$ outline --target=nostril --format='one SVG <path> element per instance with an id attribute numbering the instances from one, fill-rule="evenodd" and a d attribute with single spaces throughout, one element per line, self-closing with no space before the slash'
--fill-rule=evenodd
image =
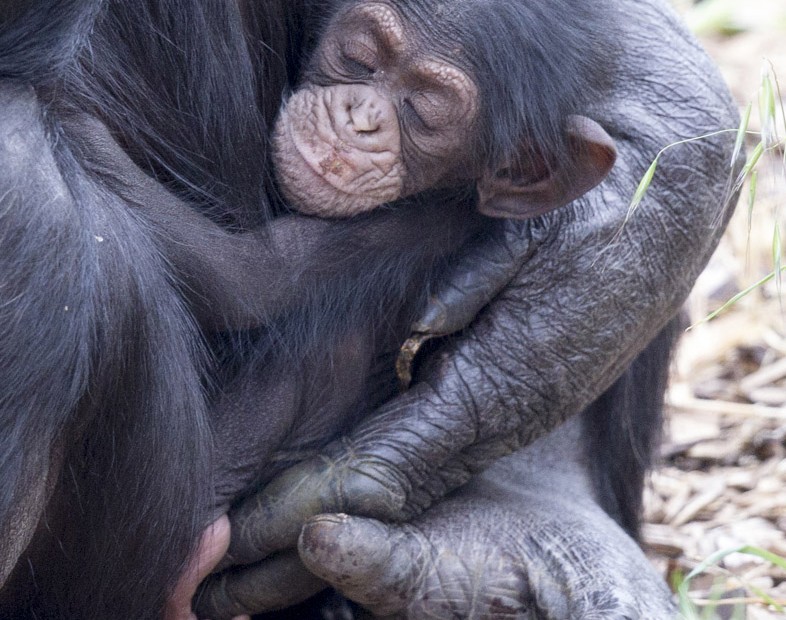
<path id="1" fill-rule="evenodd" d="M 380 115 L 375 113 L 371 110 L 366 109 L 362 110 L 357 109 L 353 109 L 350 114 L 350 118 L 353 130 L 359 134 L 373 134 L 381 129 Z"/>
<path id="2" fill-rule="evenodd" d="M 371 134 L 375 133 L 379 131 L 379 126 L 377 125 L 375 126 L 367 126 L 363 127 L 359 126 L 356 126 L 356 132 L 359 134 Z"/>

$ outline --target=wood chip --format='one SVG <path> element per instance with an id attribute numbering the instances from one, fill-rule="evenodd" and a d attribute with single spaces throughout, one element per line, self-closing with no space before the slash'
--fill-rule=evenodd
<path id="1" fill-rule="evenodd" d="M 770 365 L 764 366 L 757 371 L 748 375 L 746 378 L 739 382 L 739 387 L 744 393 L 770 384 L 782 378 L 786 377 L 786 358 L 782 358 Z"/>
<path id="2" fill-rule="evenodd" d="M 707 488 L 701 493 L 690 500 L 670 521 L 672 526 L 679 526 L 693 519 L 701 510 L 720 497 L 726 489 L 726 485 L 723 480 L 717 479 L 709 482 Z"/>

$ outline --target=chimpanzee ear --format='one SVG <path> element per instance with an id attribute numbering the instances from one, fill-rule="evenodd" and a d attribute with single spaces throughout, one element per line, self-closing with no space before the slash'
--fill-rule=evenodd
<path id="1" fill-rule="evenodd" d="M 567 204 L 586 193 L 600 183 L 612 169 L 616 158 L 616 150 L 613 140 L 598 123 L 584 116 L 569 116 L 566 127 L 571 161 L 569 166 L 550 170 L 544 165 L 541 173 L 533 172 L 530 157 L 521 158 L 528 164 L 526 170 L 521 166 L 510 166 L 488 173 L 478 182 L 479 202 L 478 209 L 483 214 L 493 217 L 524 219 L 541 215 Z"/>

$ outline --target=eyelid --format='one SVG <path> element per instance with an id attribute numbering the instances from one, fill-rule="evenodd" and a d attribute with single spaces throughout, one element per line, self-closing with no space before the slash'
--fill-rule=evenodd
<path id="1" fill-rule="evenodd" d="M 402 107 L 408 115 L 412 117 L 424 128 L 429 129 L 428 125 L 425 121 L 422 116 L 418 111 L 416 106 L 413 103 L 411 97 L 405 97 L 402 102 Z"/>
<path id="2" fill-rule="evenodd" d="M 405 101 L 426 128 L 432 129 L 434 125 L 434 120 L 439 120 L 439 111 L 441 107 L 438 103 L 434 103 L 427 95 L 420 93 L 406 98 Z"/>
<path id="3" fill-rule="evenodd" d="M 379 49 L 372 37 L 364 36 L 349 39 L 341 42 L 340 47 L 341 52 L 344 58 L 363 66 L 371 71 L 376 70 L 379 62 Z"/>

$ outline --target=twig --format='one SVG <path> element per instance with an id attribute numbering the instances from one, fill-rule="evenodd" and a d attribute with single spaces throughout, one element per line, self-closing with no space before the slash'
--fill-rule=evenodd
<path id="1" fill-rule="evenodd" d="M 765 418 L 786 421 L 786 408 L 774 408 L 755 404 L 739 403 L 720 400 L 707 400 L 670 394 L 666 401 L 668 406 L 683 411 L 697 411 L 722 415 L 729 415 L 741 417 L 750 417 Z"/>

